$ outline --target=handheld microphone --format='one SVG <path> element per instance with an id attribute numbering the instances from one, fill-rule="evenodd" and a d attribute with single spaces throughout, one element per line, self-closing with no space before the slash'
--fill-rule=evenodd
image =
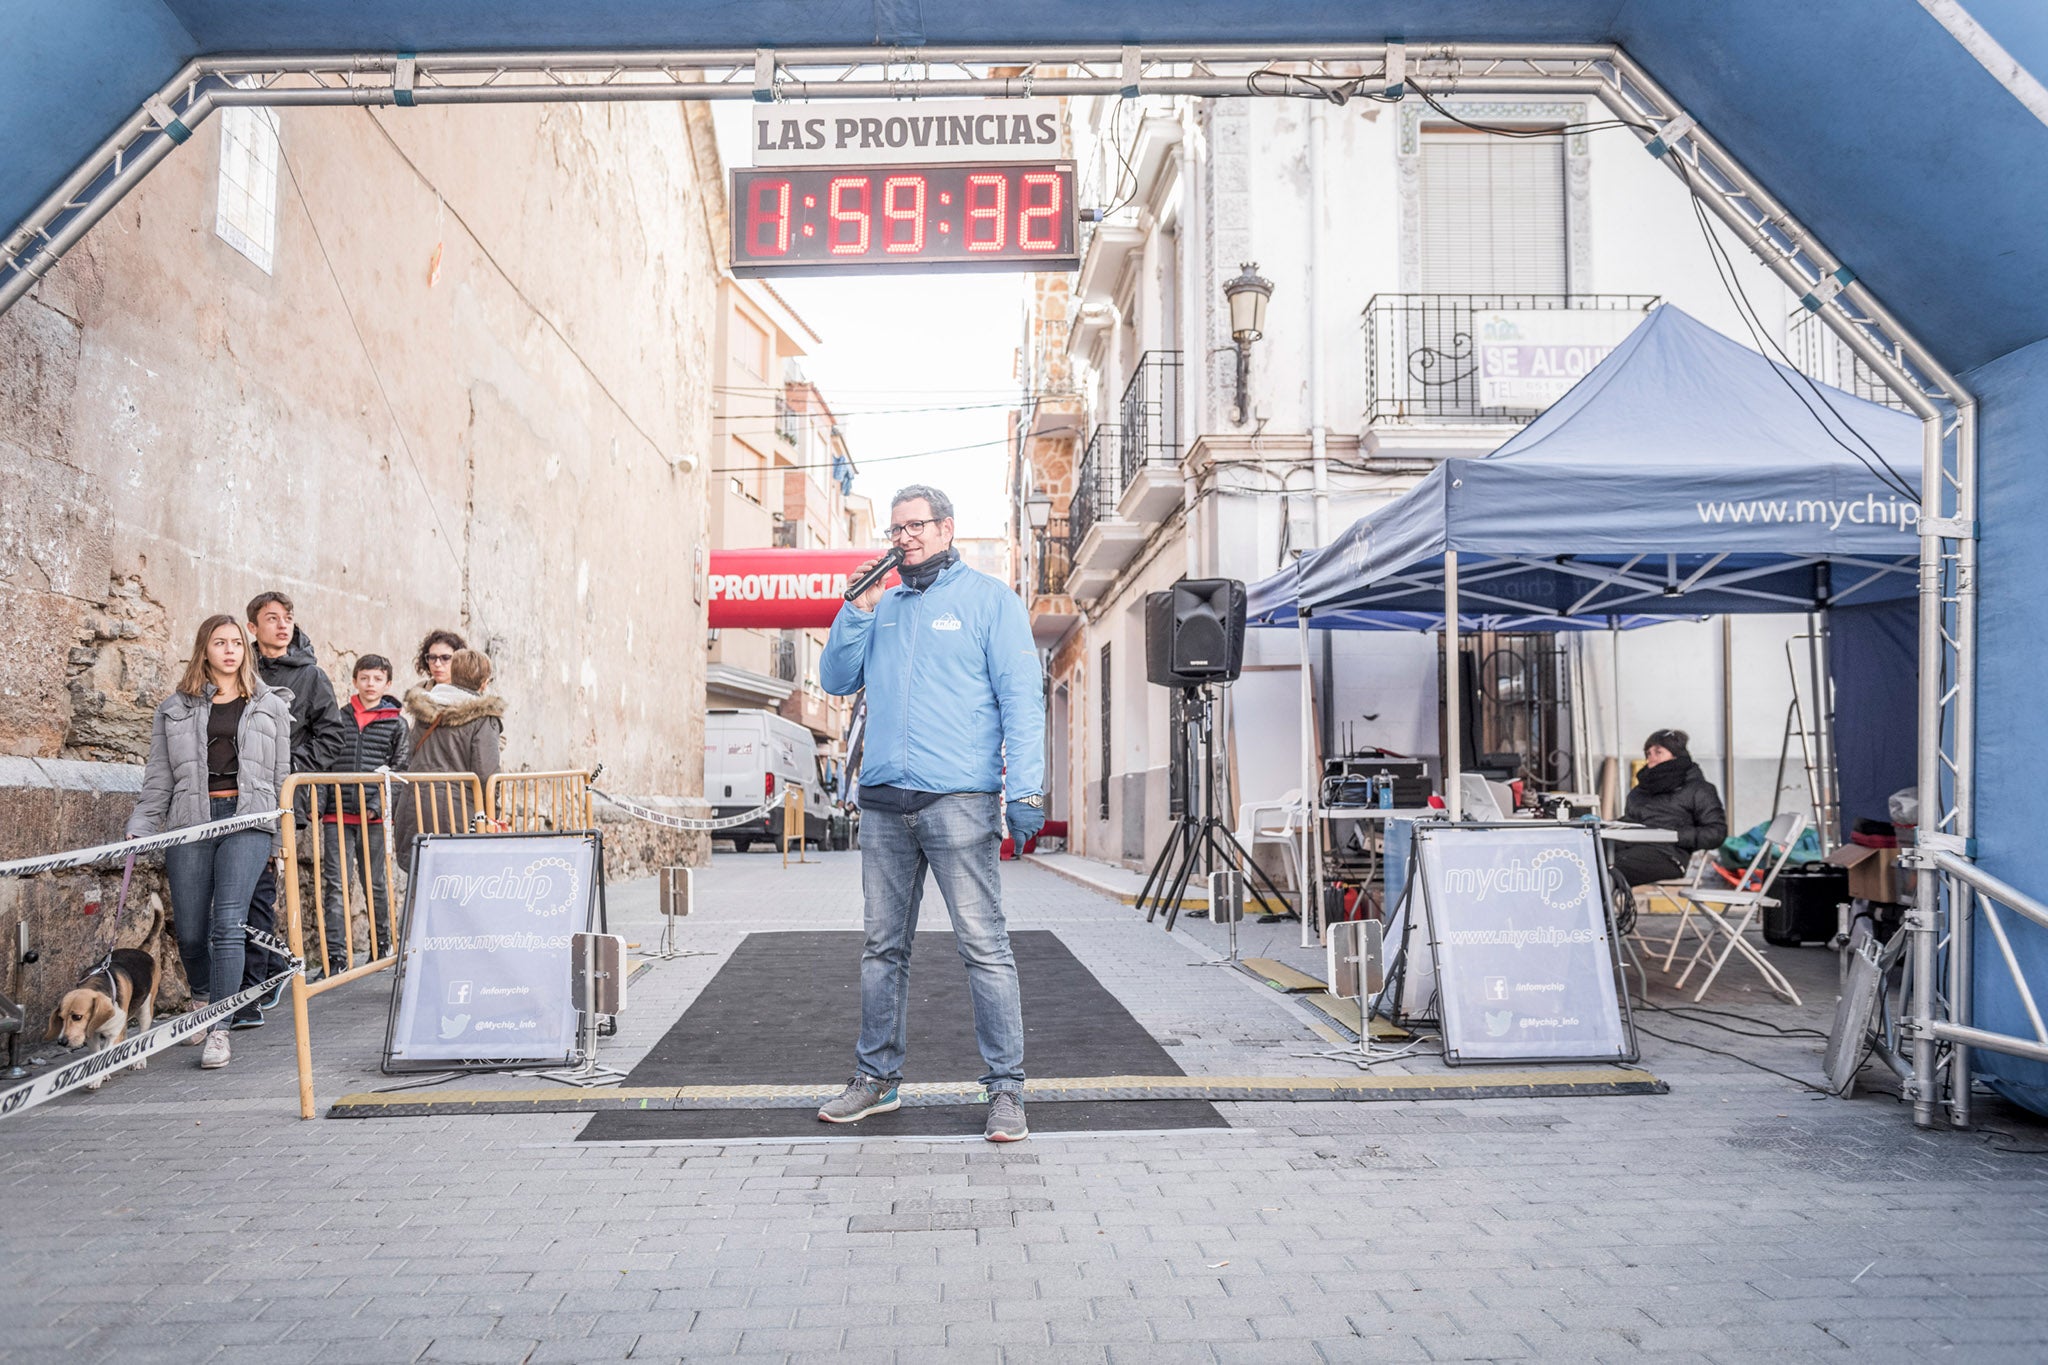
<path id="1" fill-rule="evenodd" d="M 905 555 L 900 548 L 892 546 L 884 556 L 867 572 L 848 585 L 844 595 L 844 600 L 851 602 L 872 588 L 901 564 Z"/>

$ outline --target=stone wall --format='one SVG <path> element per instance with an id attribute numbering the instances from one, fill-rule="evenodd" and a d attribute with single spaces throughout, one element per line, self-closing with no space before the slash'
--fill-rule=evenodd
<path id="1" fill-rule="evenodd" d="M 505 767 L 538 770 L 605 766 L 612 791 L 685 798 L 701 791 L 704 623 L 688 553 L 703 537 L 722 188 L 706 110 L 669 104 L 423 110 L 293 110 L 280 115 L 274 265 L 267 273 L 215 233 L 222 119 L 211 118 L 25 300 L 0 318 L 0 752 L 39 761 L 0 778 L 0 859 L 119 837 L 154 708 L 180 672 L 198 621 L 269 588 L 287 592 L 341 694 L 360 654 L 391 656 L 405 687 L 422 633 L 449 626 L 491 654 L 507 706 Z M 85 964 L 93 876 L 0 888 L 0 929 L 10 962 L 16 925 L 26 919 L 43 958 L 22 988 L 41 1012 Z M 702 860 L 704 842 L 619 829 L 609 866 L 615 878 L 659 862 Z"/>

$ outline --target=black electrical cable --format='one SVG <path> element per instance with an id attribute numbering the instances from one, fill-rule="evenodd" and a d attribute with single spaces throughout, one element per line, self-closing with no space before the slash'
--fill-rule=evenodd
<path id="1" fill-rule="evenodd" d="M 1005 399 L 1000 401 L 953 404 L 931 404 L 912 406 L 859 407 L 833 410 L 829 415 L 841 420 L 864 416 L 944 413 L 1014 408 L 1020 405 L 1021 400 Z M 715 421 L 758 420 L 769 417 L 770 413 L 764 411 L 733 414 L 715 414 Z M 794 411 L 789 415 L 798 419 L 824 417 L 825 413 Z"/>
<path id="2" fill-rule="evenodd" d="M 1755 310 L 1736 277 L 1732 259 L 1725 258 L 1725 249 L 1713 232 L 1703 206 L 1696 194 L 1690 202 L 1716 271 L 1745 326 L 1773 374 L 1788 388 L 1831 440 L 1858 461 L 1880 484 L 1916 506 L 1920 499 L 1907 484 L 1880 461 L 1876 463 L 1842 439 L 1774 360 L 1769 353 L 1776 350 L 1787 368 L 1800 373 L 1751 315 Z M 1867 446 L 1867 441 L 1842 415 L 1811 380 L 1801 375 L 1837 421 Z"/>
<path id="3" fill-rule="evenodd" d="M 471 1073 L 460 1071 L 451 1071 L 422 1079 L 376 1089 L 369 1093 L 392 1093 L 441 1085 L 453 1080 L 465 1077 Z"/>
<path id="4" fill-rule="evenodd" d="M 345 315 L 358 342 L 359 350 L 374 382 L 398 443 L 412 468 L 444 548 L 460 572 L 465 572 L 457 545 L 441 515 L 418 459 L 413 451 L 382 374 L 358 319 L 357 311 L 341 281 L 312 210 L 281 139 L 276 138 L 279 162 L 292 189 Z"/>
<path id="5" fill-rule="evenodd" d="M 385 125 L 371 110 L 364 108 L 363 114 L 423 186 L 434 192 L 440 204 L 468 237 L 472 244 L 538 321 L 552 333 L 623 419 L 659 458 L 672 467 L 679 463 L 640 422 L 555 320 L 543 310 L 498 259 L 481 237 L 435 183 L 394 138 Z"/>
<path id="6" fill-rule="evenodd" d="M 871 465 L 957 453 L 1008 445 L 1010 439 L 1006 437 L 957 446 L 885 456 L 866 457 L 859 462 L 862 467 Z M 831 463 L 791 464 L 764 464 L 755 465 L 711 467 L 710 473 L 775 473 L 796 470 L 830 469 L 834 467 Z"/>
<path id="7" fill-rule="evenodd" d="M 1537 129 L 1523 128 L 1519 129 L 1481 124 L 1461 117 L 1447 110 L 1428 90 L 1410 79 L 1406 84 L 1439 114 L 1452 122 L 1475 131 L 1505 137 L 1523 139 L 1556 138 L 1584 132 L 1601 131 L 1614 128 L 1631 128 L 1642 132 L 1647 125 L 1619 118 L 1613 118 L 1582 123 L 1551 126 Z"/>
<path id="8" fill-rule="evenodd" d="M 1825 1041 L 1829 1035 L 1822 1031 L 1804 1028 L 1788 1029 L 1773 1024 L 1768 1021 L 1722 1011 L 1696 1009 L 1697 1014 L 1718 1015 L 1757 1025 L 1765 1031 L 1746 1031 L 1710 1019 L 1694 1017 L 1696 1007 L 1659 1005 L 1644 1001 L 1637 1007 L 1648 1011 L 1667 1014 L 1684 1021 L 1699 1024 L 1743 1037 L 1792 1040 L 1807 1039 Z"/>
<path id="9" fill-rule="evenodd" d="M 1130 194 L 1117 201 L 1113 206 L 1100 212 L 1098 222 L 1105 221 L 1133 201 L 1142 187 L 1135 171 L 1125 155 L 1121 138 L 1121 117 L 1125 103 L 1120 99 L 1112 112 L 1111 145 L 1116 154 L 1122 169 L 1116 188 L 1112 193 L 1112 199 L 1121 191 L 1125 178 L 1129 179 L 1131 186 Z"/>
<path id="10" fill-rule="evenodd" d="M 1735 1053 L 1703 1044 L 1658 1033 L 1645 1027 L 1638 1022 L 1636 1026 L 1637 1031 L 1667 1042 L 1723 1057 L 1792 1082 L 1805 1089 L 1821 1095 L 1833 1097 L 1835 1092 L 1802 1078 L 1741 1056 Z"/>
<path id="11" fill-rule="evenodd" d="M 1996 1138 L 2004 1138 L 2009 1143 L 2020 1141 L 2019 1135 L 1996 1129 L 1983 1129 L 1988 1149 L 2001 1154 L 2024 1155 L 2048 1155 L 2048 1146 L 2024 1146 L 2000 1145 L 1992 1140 Z"/>

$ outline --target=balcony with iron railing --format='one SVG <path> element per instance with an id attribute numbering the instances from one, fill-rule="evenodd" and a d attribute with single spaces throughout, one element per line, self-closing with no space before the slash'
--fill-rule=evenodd
<path id="1" fill-rule="evenodd" d="M 1075 546 L 1080 546 L 1098 521 L 1114 514 L 1119 485 L 1121 429 L 1111 425 L 1098 425 L 1092 431 L 1077 468 L 1075 486 L 1069 508 L 1070 535 Z"/>
<path id="2" fill-rule="evenodd" d="M 1025 595 L 1035 641 L 1044 649 L 1057 644 L 1080 619 L 1071 593 L 1074 541 L 1071 537 L 1068 517 L 1053 517 L 1045 528 L 1033 532 L 1034 553 Z"/>
<path id="3" fill-rule="evenodd" d="M 1787 325 L 1787 355 L 1793 367 L 1813 380 L 1851 393 L 1857 397 L 1902 411 L 1912 411 L 1905 399 L 1893 390 L 1876 369 L 1855 353 L 1844 339 L 1829 328 L 1819 315 L 1801 307 L 1790 315 Z"/>
<path id="4" fill-rule="evenodd" d="M 797 445 L 801 439 L 802 415 L 784 396 L 778 395 L 775 400 L 775 427 L 778 438 L 791 445 Z"/>
<path id="5" fill-rule="evenodd" d="M 1656 295 L 1594 294 L 1381 294 L 1371 297 L 1363 314 L 1366 361 L 1366 424 L 1416 424 L 1521 425 L 1531 420 L 1540 408 L 1487 403 L 1481 376 L 1477 316 L 1491 312 L 1586 311 L 1644 314 L 1659 301 Z"/>
<path id="6" fill-rule="evenodd" d="M 1142 354 L 1119 401 L 1118 415 L 1122 433 L 1118 511 L 1127 521 L 1155 522 L 1182 502 L 1179 418 L 1181 405 L 1182 357 L 1178 351 L 1149 351 Z"/>
<path id="7" fill-rule="evenodd" d="M 1149 531 L 1149 525 L 1119 514 L 1119 497 L 1122 492 L 1123 444 L 1127 434 L 1121 427 L 1104 424 L 1094 429 L 1077 467 L 1075 488 L 1067 510 L 1073 563 L 1067 582 L 1067 592 L 1076 599 L 1088 599 L 1110 584 L 1142 545 Z"/>
<path id="8" fill-rule="evenodd" d="M 1072 568 L 1072 542 L 1069 535 L 1069 523 L 1066 518 L 1053 517 L 1044 529 L 1035 532 L 1035 596 L 1042 597 L 1065 595 Z"/>

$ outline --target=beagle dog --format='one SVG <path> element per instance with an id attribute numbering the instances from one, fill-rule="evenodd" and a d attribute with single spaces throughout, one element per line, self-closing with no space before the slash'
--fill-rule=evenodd
<path id="1" fill-rule="evenodd" d="M 131 1014 L 135 1016 L 140 1030 L 148 1030 L 153 1024 L 155 997 L 159 981 L 156 961 L 148 952 L 133 948 L 114 949 L 80 979 L 79 983 L 62 997 L 49 1022 L 49 1036 L 69 1050 L 85 1046 L 89 1038 L 94 1053 L 123 1040 Z M 95 1091 L 103 1085 L 104 1075 L 91 1080 L 85 1088 Z M 132 1063 L 136 1070 L 146 1068 L 145 1057 Z"/>

